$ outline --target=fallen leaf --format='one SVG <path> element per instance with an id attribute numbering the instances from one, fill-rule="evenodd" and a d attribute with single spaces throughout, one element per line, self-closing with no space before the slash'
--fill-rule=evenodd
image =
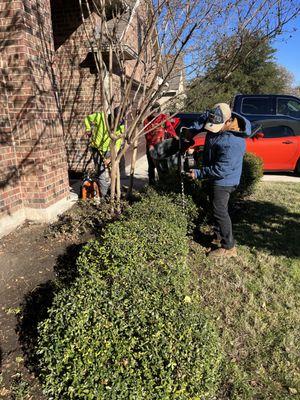
<path id="1" fill-rule="evenodd" d="M 11 391 L 3 387 L 3 388 L 0 389 L 0 397 L 4 397 L 12 393 L 11 392 Z"/>
<path id="2" fill-rule="evenodd" d="M 299 393 L 298 392 L 297 389 L 293 388 L 289 388 L 289 392 L 294 395 L 295 394 Z"/>

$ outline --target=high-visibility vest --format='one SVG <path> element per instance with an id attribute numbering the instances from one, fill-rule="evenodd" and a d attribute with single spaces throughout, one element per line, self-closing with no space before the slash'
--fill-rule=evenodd
<path id="1" fill-rule="evenodd" d="M 85 127 L 87 132 L 90 132 L 92 129 L 92 124 L 94 127 L 91 139 L 91 147 L 94 147 L 98 149 L 100 153 L 104 154 L 110 150 L 110 145 L 111 139 L 109 136 L 104 117 L 104 112 L 96 112 L 84 118 Z M 122 123 L 118 128 L 116 132 L 117 135 L 121 134 L 125 131 L 125 127 Z M 116 150 L 118 151 L 123 143 L 121 138 L 116 141 Z"/>

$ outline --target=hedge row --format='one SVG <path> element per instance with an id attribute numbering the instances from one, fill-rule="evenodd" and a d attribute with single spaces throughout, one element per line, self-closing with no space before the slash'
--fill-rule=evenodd
<path id="1" fill-rule="evenodd" d="M 191 287 L 190 275 L 186 260 L 188 249 L 187 235 L 188 225 L 186 217 L 175 199 L 153 193 L 149 196 L 145 196 L 142 201 L 134 205 L 124 219 L 108 226 L 102 241 L 93 241 L 86 245 L 77 261 L 80 276 L 71 287 L 61 290 L 56 296 L 48 317 L 39 327 L 40 336 L 38 353 L 41 358 L 41 375 L 46 396 L 51 399 L 112 399 L 125 400 L 210 399 L 215 395 L 218 385 L 221 355 L 217 334 L 213 326 L 199 307 Z"/>

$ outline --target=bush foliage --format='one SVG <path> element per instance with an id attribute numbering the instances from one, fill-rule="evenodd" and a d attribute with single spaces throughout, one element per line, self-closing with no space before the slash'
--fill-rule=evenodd
<path id="1" fill-rule="evenodd" d="M 217 334 L 212 325 L 199 307 L 196 294 L 192 290 L 190 272 L 186 262 L 188 252 L 187 233 L 187 219 L 174 196 L 170 198 L 152 192 L 129 210 L 123 219 L 108 226 L 102 241 L 93 241 L 86 245 L 77 261 L 79 277 L 71 287 L 63 289 L 56 296 L 48 318 L 40 325 L 39 352 L 41 359 L 42 378 L 46 395 L 53 399 L 112 399 L 125 400 L 210 399 L 215 395 L 218 385 L 221 355 Z"/>
<path id="2" fill-rule="evenodd" d="M 244 157 L 243 164 L 243 168 L 242 172 L 241 179 L 237 192 L 237 196 L 240 198 L 244 198 L 249 196 L 253 194 L 255 190 L 257 185 L 260 181 L 263 176 L 263 163 L 262 159 L 251 153 L 246 153 Z"/>

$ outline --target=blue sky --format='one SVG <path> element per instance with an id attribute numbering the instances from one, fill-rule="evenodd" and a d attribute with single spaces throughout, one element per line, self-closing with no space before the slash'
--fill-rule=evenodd
<path id="1" fill-rule="evenodd" d="M 278 63 L 286 67 L 289 71 L 293 73 L 295 77 L 295 84 L 299 86 L 300 84 L 300 19 L 291 23 L 290 22 L 288 29 L 290 32 L 285 34 L 277 39 L 273 44 L 277 50 L 276 57 Z M 298 30 L 295 32 L 292 31 L 294 27 Z"/>

